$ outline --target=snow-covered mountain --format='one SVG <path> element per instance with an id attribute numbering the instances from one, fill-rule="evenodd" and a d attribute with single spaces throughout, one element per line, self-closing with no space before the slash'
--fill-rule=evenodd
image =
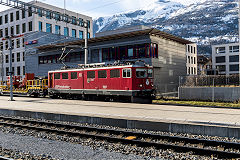
<path id="1" fill-rule="evenodd" d="M 191 40 L 200 44 L 200 52 L 205 53 L 210 52 L 209 44 L 222 43 L 229 42 L 233 42 L 237 41 L 238 31 L 238 8 L 237 4 L 238 0 L 201 0 L 194 4 L 187 6 L 168 0 L 158 0 L 156 3 L 150 4 L 143 9 L 120 14 L 109 17 L 101 17 L 95 20 L 94 21 L 94 33 L 108 30 L 112 30 L 120 28 L 129 26 L 142 25 L 147 25 L 178 36 Z M 206 45 L 209 48 L 205 48 Z"/>
<path id="2" fill-rule="evenodd" d="M 150 24 L 160 19 L 167 19 L 174 13 L 178 10 L 184 7 L 181 3 L 172 2 L 168 0 L 159 0 L 158 2 L 149 4 L 149 5 L 144 7 L 143 9 L 130 12 L 111 16 L 112 17 L 101 17 L 94 21 L 94 31 L 97 32 L 103 31 L 110 30 L 123 27 L 127 25 L 140 24 Z"/>

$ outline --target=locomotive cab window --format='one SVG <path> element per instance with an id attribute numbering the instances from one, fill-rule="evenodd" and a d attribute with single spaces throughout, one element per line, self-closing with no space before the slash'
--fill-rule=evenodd
<path id="1" fill-rule="evenodd" d="M 110 78 L 120 78 L 120 70 L 118 69 L 113 69 L 115 70 L 110 70 Z"/>
<path id="2" fill-rule="evenodd" d="M 95 78 L 95 71 L 88 71 L 87 74 L 87 78 Z"/>
<path id="3" fill-rule="evenodd" d="M 131 69 L 123 69 L 123 78 L 131 78 Z"/>
<path id="4" fill-rule="evenodd" d="M 146 78 L 147 76 L 147 69 L 139 68 L 137 68 L 136 71 L 136 77 L 139 78 Z"/>
<path id="5" fill-rule="evenodd" d="M 60 73 L 55 73 L 54 75 L 54 79 L 60 79 Z"/>
<path id="6" fill-rule="evenodd" d="M 68 73 L 62 73 L 62 79 L 68 79 Z"/>
<path id="7" fill-rule="evenodd" d="M 77 72 L 71 72 L 71 79 L 77 79 Z"/>
<path id="8" fill-rule="evenodd" d="M 107 74 L 106 70 L 100 70 L 102 71 L 98 71 L 98 78 L 107 78 Z"/>
<path id="9" fill-rule="evenodd" d="M 153 69 L 148 69 L 148 77 L 151 78 L 153 77 Z"/>

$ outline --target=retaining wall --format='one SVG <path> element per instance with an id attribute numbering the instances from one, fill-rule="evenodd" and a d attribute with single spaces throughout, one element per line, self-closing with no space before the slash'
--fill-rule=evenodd
<path id="1" fill-rule="evenodd" d="M 233 102 L 238 101 L 240 100 L 240 87 L 179 87 L 179 98 L 183 100 L 197 100 L 212 101 L 214 98 L 214 101 Z"/>

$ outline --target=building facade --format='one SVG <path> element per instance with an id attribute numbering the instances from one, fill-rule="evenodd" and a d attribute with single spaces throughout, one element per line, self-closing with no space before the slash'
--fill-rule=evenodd
<path id="1" fill-rule="evenodd" d="M 166 33 L 155 29 L 139 29 L 139 28 L 134 31 L 134 29 L 130 30 L 111 32 L 111 34 L 104 34 L 88 40 L 88 63 L 113 63 L 117 61 L 136 61 L 140 60 L 154 67 L 154 83 L 159 94 L 167 93 L 177 93 L 177 90 L 179 82 L 179 76 L 183 76 L 187 75 L 186 57 L 188 45 L 189 44 L 195 45 L 189 41 Z M 61 43 L 54 45 L 46 45 L 40 46 L 36 52 L 26 57 L 28 62 L 28 60 L 32 62 L 31 66 L 27 67 L 27 73 L 34 73 L 38 76 L 47 76 L 48 70 L 57 70 L 64 66 L 59 60 L 60 57 L 66 55 L 63 63 L 70 67 L 76 67 L 80 64 L 84 64 L 84 51 L 82 47 L 84 46 L 84 40 L 78 40 L 66 43 Z M 63 55 L 63 48 L 66 49 Z M 190 53 L 193 55 L 197 53 Z M 78 46 L 80 47 L 73 47 Z"/>
<path id="2" fill-rule="evenodd" d="M 14 75 L 24 76 L 26 71 L 25 67 L 26 65 L 25 59 L 26 55 L 26 45 L 30 45 L 35 44 L 43 40 L 45 44 L 54 43 L 60 42 L 68 37 L 72 37 L 78 39 L 83 39 L 85 34 L 86 29 L 78 25 L 73 22 L 68 23 L 60 21 L 56 21 L 57 17 L 53 17 L 50 12 L 45 17 L 40 9 L 38 10 L 38 14 L 34 14 L 30 11 L 25 11 L 14 9 L 9 9 L 0 13 L 0 44 L 1 48 L 0 58 L 1 80 L 6 80 L 9 70 L 9 65 L 10 57 L 9 44 L 8 40 L 4 40 L 3 38 L 11 35 L 17 36 L 24 35 L 17 38 L 12 39 L 13 52 L 12 56 L 13 68 Z M 87 16 L 66 10 L 50 5 L 40 2 L 33 1 L 35 2 L 29 2 L 34 5 L 60 13 L 65 13 L 71 17 L 75 17 L 80 20 L 88 23 L 88 34 L 89 38 L 93 36 L 93 31 L 92 18 Z M 53 40 L 46 37 L 48 36 L 61 37 L 61 39 L 55 39 L 55 41 L 51 41 Z M 33 35 L 38 34 L 41 32 L 50 33 L 37 37 Z M 33 40 L 31 37 L 35 37 Z M 28 47 L 28 49 L 32 47 Z"/>
<path id="3" fill-rule="evenodd" d="M 197 44 L 187 44 L 186 47 L 186 63 L 187 71 L 187 75 L 197 75 Z"/>
<path id="4" fill-rule="evenodd" d="M 230 44 L 213 45 L 212 48 L 212 62 L 213 68 L 215 71 L 215 73 L 217 73 L 221 75 L 230 75 L 239 74 L 239 43 L 228 43 Z"/>

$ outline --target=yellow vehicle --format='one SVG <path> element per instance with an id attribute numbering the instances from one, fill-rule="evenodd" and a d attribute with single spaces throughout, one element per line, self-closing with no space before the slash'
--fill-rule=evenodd
<path id="1" fill-rule="evenodd" d="M 26 85 L 22 85 L 21 83 L 15 84 L 13 86 L 13 94 L 16 95 L 24 95 L 38 97 L 40 96 L 45 97 L 48 93 L 48 80 L 46 79 L 39 79 L 37 80 L 28 80 L 26 81 Z M 1 94 L 4 95 L 9 95 L 10 93 L 10 87 L 9 83 L 5 81 L 6 82 L 1 82 L 0 89 Z"/>

